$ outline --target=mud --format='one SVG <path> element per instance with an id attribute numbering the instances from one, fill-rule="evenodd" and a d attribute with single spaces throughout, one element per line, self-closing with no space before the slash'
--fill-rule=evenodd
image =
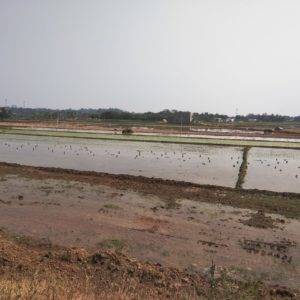
<path id="1" fill-rule="evenodd" d="M 297 245 L 295 241 L 288 240 L 284 238 L 283 240 L 272 242 L 267 242 L 259 240 L 251 240 L 243 239 L 240 243 L 241 247 L 245 250 L 250 253 L 260 254 L 260 255 L 264 256 L 266 255 L 271 256 L 282 261 L 282 262 L 291 264 L 292 262 L 293 257 L 289 254 L 289 249 L 292 247 L 296 247 L 296 244 Z"/>
<path id="2" fill-rule="evenodd" d="M 90 174 L 47 171 L 41 169 L 2 165 L 0 169 L 0 190 L 1 200 L 10 204 L 0 203 L 0 226 L 17 235 L 41 239 L 47 244 L 84 248 L 88 251 L 94 252 L 106 248 L 120 250 L 124 253 L 141 261 L 147 261 L 169 267 L 194 270 L 200 273 L 210 266 L 212 258 L 217 267 L 229 269 L 241 280 L 248 272 L 255 278 L 269 283 L 296 287 L 300 279 L 299 221 L 274 214 L 269 215 L 273 219 L 281 218 L 285 221 L 277 228 L 257 228 L 242 224 L 239 220 L 247 220 L 255 211 L 249 209 L 256 200 L 275 202 L 277 210 L 284 211 L 280 205 L 294 205 L 286 210 L 295 213 L 299 202 L 295 199 L 276 195 L 267 200 L 260 193 L 250 194 L 250 198 L 240 191 L 210 188 L 174 183 L 151 181 L 150 179 Z M 265 240 L 266 235 L 271 242 L 278 242 L 285 238 L 296 242 L 296 246 L 289 249 L 289 255 L 293 257 L 291 264 L 285 263 L 271 256 L 262 256 L 249 253 L 240 247 L 239 241 L 243 239 L 252 240 Z M 246 209 L 232 207 L 239 201 L 245 205 L 251 205 Z"/>
<path id="3" fill-rule="evenodd" d="M 211 203 L 219 203 L 244 208 L 250 208 L 256 210 L 262 209 L 267 213 L 279 213 L 285 216 L 300 218 L 300 207 L 297 202 L 300 201 L 300 194 L 296 193 L 284 193 L 268 191 L 232 189 L 224 187 L 207 185 L 200 185 L 182 181 L 167 180 L 155 178 L 147 178 L 142 176 L 122 175 L 118 175 L 103 173 L 71 170 L 69 169 L 22 166 L 17 164 L 5 163 L 0 163 L 0 174 L 18 174 L 29 178 L 42 179 L 44 176 L 48 178 L 72 180 L 79 182 L 88 182 L 92 184 L 103 184 L 112 187 L 118 187 L 121 189 L 128 189 L 147 194 L 153 194 L 163 199 L 167 204 L 163 207 L 175 208 L 179 205 L 175 199 L 185 198 L 198 201 L 205 201 Z M 0 181 L 6 181 L 5 177 L 1 177 Z M 153 207 L 154 212 L 159 207 Z M 153 189 L 154 184 L 156 188 Z"/>

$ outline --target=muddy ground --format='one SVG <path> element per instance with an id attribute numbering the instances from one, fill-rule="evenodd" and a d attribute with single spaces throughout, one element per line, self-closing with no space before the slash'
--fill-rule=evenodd
<path id="1" fill-rule="evenodd" d="M 296 289 L 300 281 L 300 225 L 299 216 L 300 198 L 295 195 L 290 197 L 283 194 L 252 192 L 187 185 L 136 177 L 48 170 L 37 168 L 0 164 L 0 226 L 6 231 L 18 236 L 27 236 L 65 247 L 79 247 L 91 252 L 107 249 L 120 251 L 131 257 L 169 267 L 175 267 L 188 272 L 206 272 L 214 261 L 217 277 L 224 268 L 228 271 L 232 277 L 240 279 L 258 279 L 272 285 L 276 284 Z"/>

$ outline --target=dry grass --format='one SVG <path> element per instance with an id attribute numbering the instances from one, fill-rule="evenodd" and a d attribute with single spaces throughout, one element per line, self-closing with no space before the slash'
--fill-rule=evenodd
<path id="1" fill-rule="evenodd" d="M 207 277 L 199 273 L 192 274 L 173 268 L 166 268 L 155 264 L 139 262 L 122 254 L 111 251 L 102 251 L 92 254 L 87 253 L 84 249 L 74 249 L 57 247 L 26 238 L 17 240 L 0 230 L 0 299 L 164 299 L 168 298 L 173 299 L 271 299 L 270 292 L 276 297 L 272 299 L 281 298 L 276 289 L 269 290 L 262 282 L 242 282 L 231 279 L 224 269 L 219 277 L 212 276 Z M 292 292 L 285 290 L 283 291 L 293 296 Z"/>

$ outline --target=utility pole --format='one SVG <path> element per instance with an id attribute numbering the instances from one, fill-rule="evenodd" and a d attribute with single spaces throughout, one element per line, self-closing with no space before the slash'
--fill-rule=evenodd
<path id="1" fill-rule="evenodd" d="M 57 119 L 57 129 L 59 127 L 59 123 L 60 113 L 58 110 Z"/>
<path id="2" fill-rule="evenodd" d="M 182 117 L 182 112 L 181 114 L 181 126 L 180 135 L 182 135 L 182 128 L 183 124 Z"/>
<path id="3" fill-rule="evenodd" d="M 181 114 L 181 124 L 180 133 L 180 137 L 182 137 L 182 122 L 183 124 L 182 115 L 182 111 Z M 180 142 L 181 155 L 181 159 L 183 159 L 182 142 L 181 144 Z"/>
<path id="4" fill-rule="evenodd" d="M 237 119 L 238 113 L 238 108 L 236 108 L 236 112 L 234 121 L 238 120 Z"/>

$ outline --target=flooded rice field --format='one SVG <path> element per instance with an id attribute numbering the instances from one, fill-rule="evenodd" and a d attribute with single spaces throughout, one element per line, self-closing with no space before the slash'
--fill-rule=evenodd
<path id="1" fill-rule="evenodd" d="M 137 175 L 197 183 L 234 187 L 237 180 L 239 168 L 242 161 L 242 148 L 198 145 L 189 145 L 137 142 L 94 140 L 64 138 L 30 137 L 6 135 L 0 137 L 0 161 L 33 166 L 55 167 L 88 171 L 107 172 L 105 173 Z"/>
<path id="2" fill-rule="evenodd" d="M 237 181 L 239 171 L 242 161 L 243 147 L 231 147 L 196 145 L 188 145 L 142 142 L 94 140 L 24 136 L 2 135 L 0 139 L 0 162 L 14 163 L 32 166 L 54 167 L 84 171 L 92 171 L 116 174 L 141 175 L 141 176 L 175 180 L 195 183 L 234 187 Z M 251 148 L 248 157 L 248 166 L 243 189 L 258 189 L 282 192 L 291 192 L 300 193 L 300 151 L 296 150 L 259 148 Z"/>
<path id="3" fill-rule="evenodd" d="M 247 189 L 254 189 L 252 188 L 283 192 L 291 192 L 300 193 L 300 151 L 298 150 L 275 149 L 263 148 L 253 148 L 249 150 L 248 159 L 248 167 L 246 179 L 243 187 Z"/>

